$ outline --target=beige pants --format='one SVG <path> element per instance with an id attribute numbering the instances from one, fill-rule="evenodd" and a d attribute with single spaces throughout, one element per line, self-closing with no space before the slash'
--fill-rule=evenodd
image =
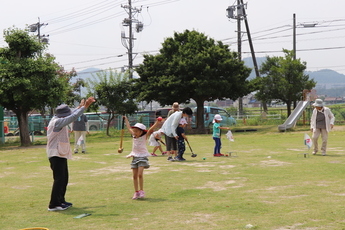
<path id="1" fill-rule="evenodd" d="M 318 139 L 321 133 L 322 143 L 321 150 L 322 154 L 326 154 L 327 143 L 328 139 L 328 133 L 326 129 L 315 129 L 313 132 L 312 138 L 314 147 L 314 153 L 318 152 Z"/>
<path id="2" fill-rule="evenodd" d="M 72 131 L 74 132 L 75 142 L 74 147 L 75 145 L 74 150 L 74 151 L 78 151 L 78 147 L 79 147 L 77 143 L 79 138 L 81 137 L 79 136 L 83 136 L 83 140 L 84 140 L 80 147 L 81 147 L 83 152 L 84 151 L 86 150 L 86 131 Z"/>

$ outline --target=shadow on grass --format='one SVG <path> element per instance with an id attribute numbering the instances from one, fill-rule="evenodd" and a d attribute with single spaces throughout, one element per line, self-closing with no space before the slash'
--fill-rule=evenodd
<path id="1" fill-rule="evenodd" d="M 167 201 L 167 199 L 157 198 L 145 198 L 141 199 L 137 199 L 136 201 L 141 202 L 147 201 L 148 202 L 162 202 Z"/>
<path id="2" fill-rule="evenodd" d="M 89 210 L 91 209 L 106 208 L 105 204 L 104 206 L 100 206 L 86 207 L 76 207 L 74 206 L 68 209 L 63 211 L 59 211 L 58 213 L 64 214 L 66 215 L 75 216 L 86 213 L 94 215 L 95 211 Z M 116 215 L 118 214 L 113 214 Z M 111 216 L 113 216 L 112 214 Z"/>

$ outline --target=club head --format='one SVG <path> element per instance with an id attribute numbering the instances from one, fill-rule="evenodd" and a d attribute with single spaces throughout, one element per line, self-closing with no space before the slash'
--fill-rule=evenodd
<path id="1" fill-rule="evenodd" d="M 191 157 L 193 157 L 193 158 L 197 156 L 197 154 L 192 154 Z"/>
<path id="2" fill-rule="evenodd" d="M 119 148 L 118 151 L 118 153 L 122 153 L 123 152 L 123 148 Z"/>

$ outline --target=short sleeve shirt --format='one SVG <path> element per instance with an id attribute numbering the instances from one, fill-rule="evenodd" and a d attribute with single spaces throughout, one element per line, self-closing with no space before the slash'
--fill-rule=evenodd
<path id="1" fill-rule="evenodd" d="M 220 138 L 220 124 L 215 122 L 213 125 L 213 137 Z"/>

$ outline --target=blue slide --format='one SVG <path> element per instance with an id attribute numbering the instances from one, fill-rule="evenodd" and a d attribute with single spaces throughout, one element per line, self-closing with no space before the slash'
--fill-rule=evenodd
<path id="1" fill-rule="evenodd" d="M 293 112 L 290 115 L 284 123 L 284 124 L 278 126 L 278 130 L 280 131 L 284 131 L 293 127 L 294 127 L 297 121 L 302 114 L 302 113 L 307 107 L 310 103 L 309 101 L 300 101 L 297 105 Z"/>

